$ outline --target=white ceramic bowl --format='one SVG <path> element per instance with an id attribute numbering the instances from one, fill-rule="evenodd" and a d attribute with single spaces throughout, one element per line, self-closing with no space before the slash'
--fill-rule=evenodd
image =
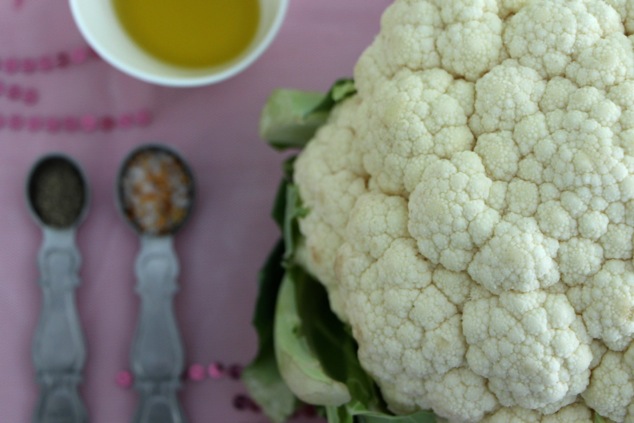
<path id="1" fill-rule="evenodd" d="M 231 77 L 247 68 L 267 49 L 278 32 L 287 10 L 289 0 L 260 0 L 261 11 L 259 28 L 250 46 L 239 56 L 233 60 L 222 65 L 203 68 L 191 68 L 175 66 L 158 60 L 143 50 L 131 39 L 122 26 L 117 17 L 111 0 L 69 0 L 73 17 L 80 31 L 91 46 L 102 58 L 118 69 L 132 76 L 147 82 L 168 86 L 200 86 L 219 82 Z"/>

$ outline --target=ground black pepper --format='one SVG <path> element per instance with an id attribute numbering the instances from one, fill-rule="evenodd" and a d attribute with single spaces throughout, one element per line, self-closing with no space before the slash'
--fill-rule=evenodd
<path id="1" fill-rule="evenodd" d="M 58 228 L 66 228 L 72 226 L 78 219 L 83 209 L 85 201 L 85 185 L 81 174 L 74 164 L 62 157 L 52 157 L 44 160 L 33 171 L 29 184 L 29 199 L 36 214 L 42 222 L 46 225 Z"/>

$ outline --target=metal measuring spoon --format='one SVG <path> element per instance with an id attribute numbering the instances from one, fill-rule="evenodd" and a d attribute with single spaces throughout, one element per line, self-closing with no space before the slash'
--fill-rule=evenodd
<path id="1" fill-rule="evenodd" d="M 177 280 L 179 265 L 173 245 L 172 236 L 183 224 L 189 215 L 193 204 L 194 186 L 192 173 L 185 161 L 173 150 L 161 145 L 146 145 L 135 150 L 123 161 L 117 180 L 117 195 L 119 208 L 128 221 L 140 236 L 140 249 L 135 265 L 137 281 L 136 290 L 141 298 L 141 306 L 131 353 L 131 365 L 135 378 L 135 388 L 140 392 L 140 400 L 133 423 L 182 423 L 186 421 L 176 395 L 184 365 L 184 354 L 177 323 L 173 311 L 173 297 L 178 289 Z"/>
<path id="2" fill-rule="evenodd" d="M 26 194 L 28 207 L 43 232 L 43 240 L 37 257 L 40 273 L 39 284 L 42 290 L 43 298 L 38 324 L 33 338 L 32 357 L 40 390 L 38 400 L 33 417 L 33 423 L 84 423 L 88 421 L 86 409 L 78 393 L 78 388 L 86 356 L 85 344 L 75 301 L 75 290 L 80 282 L 78 274 L 81 258 L 75 242 L 76 229 L 86 213 L 89 193 L 83 172 L 73 160 L 63 154 L 52 154 L 43 157 L 34 164 L 27 179 Z"/>

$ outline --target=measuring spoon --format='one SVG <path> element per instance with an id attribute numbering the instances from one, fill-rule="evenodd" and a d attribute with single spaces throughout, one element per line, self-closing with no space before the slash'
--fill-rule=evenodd
<path id="1" fill-rule="evenodd" d="M 184 352 L 173 308 L 173 297 L 178 289 L 177 278 L 180 266 L 173 245 L 172 235 L 184 224 L 190 214 L 194 197 L 194 184 L 191 169 L 174 150 L 162 145 L 152 144 L 138 147 L 123 161 L 117 180 L 117 192 L 118 206 L 126 219 L 140 236 L 140 250 L 135 263 L 135 272 L 137 279 L 136 291 L 142 299 L 131 354 L 131 365 L 140 399 L 133 421 L 135 423 L 182 423 L 186 421 L 176 395 L 184 365 Z"/>
<path id="2" fill-rule="evenodd" d="M 43 157 L 34 164 L 27 179 L 26 194 L 29 210 L 42 229 L 43 239 L 37 258 L 40 273 L 39 282 L 43 296 L 41 310 L 32 345 L 32 357 L 40 390 L 32 421 L 34 423 L 84 423 L 88 421 L 86 409 L 78 393 L 78 388 L 86 356 L 85 343 L 75 302 L 75 290 L 81 282 L 78 274 L 81 258 L 75 242 L 76 229 L 86 213 L 89 193 L 85 177 L 79 166 L 70 157 L 55 153 Z"/>

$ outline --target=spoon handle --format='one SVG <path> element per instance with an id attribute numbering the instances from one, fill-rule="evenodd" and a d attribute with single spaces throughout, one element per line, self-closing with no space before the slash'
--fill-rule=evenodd
<path id="1" fill-rule="evenodd" d="M 32 357 L 40 387 L 40 391 L 32 423 L 84 423 L 88 420 L 86 410 L 77 390 L 86 356 L 84 341 L 75 301 L 75 290 L 80 282 L 78 275 L 80 256 L 74 241 L 74 233 L 73 229 L 57 230 L 46 228 L 44 232 L 44 240 L 38 256 L 40 271 L 39 283 L 42 289 L 43 298 L 41 312 L 32 345 Z"/>
<path id="2" fill-rule="evenodd" d="M 136 290 L 141 299 L 141 304 L 136 331 L 131 353 L 132 370 L 135 376 L 135 386 L 141 395 L 133 423 L 185 423 L 185 419 L 175 393 L 180 387 L 180 378 L 184 365 L 184 354 L 177 323 L 173 309 L 173 297 L 177 290 L 178 263 L 171 237 L 151 237 L 141 236 L 141 250 L 136 262 L 137 285 Z"/>

